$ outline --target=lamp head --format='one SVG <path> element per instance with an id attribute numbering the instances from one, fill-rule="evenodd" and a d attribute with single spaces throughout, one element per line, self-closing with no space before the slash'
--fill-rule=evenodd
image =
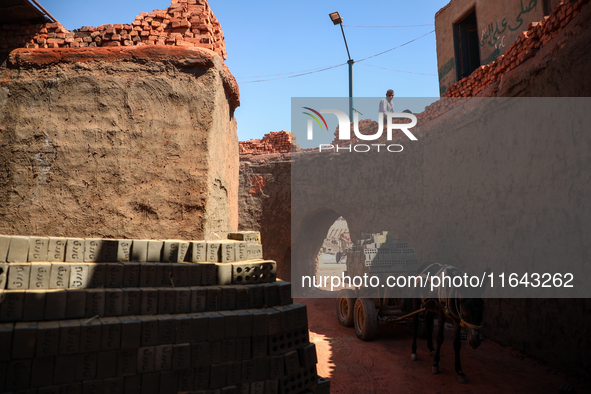
<path id="1" fill-rule="evenodd" d="M 342 23 L 342 19 L 339 14 L 338 12 L 332 12 L 334 13 L 330 13 L 329 16 L 331 19 L 334 25 L 340 24 Z"/>

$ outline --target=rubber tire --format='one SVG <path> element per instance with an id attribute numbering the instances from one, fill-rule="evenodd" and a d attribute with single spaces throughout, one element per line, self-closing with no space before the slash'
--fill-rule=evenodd
<path id="1" fill-rule="evenodd" d="M 373 299 L 359 298 L 355 301 L 354 314 L 354 319 L 355 331 L 358 338 L 365 341 L 371 341 L 376 337 L 377 331 L 377 313 Z"/>
<path id="2" fill-rule="evenodd" d="M 354 307 L 356 298 L 355 294 L 352 290 L 344 289 L 339 292 L 336 306 L 336 310 L 337 318 L 340 324 L 345 327 L 353 327 L 354 323 Z"/>

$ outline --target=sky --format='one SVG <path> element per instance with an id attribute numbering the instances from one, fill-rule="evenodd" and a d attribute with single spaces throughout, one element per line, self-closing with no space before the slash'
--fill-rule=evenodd
<path id="1" fill-rule="evenodd" d="M 354 97 L 376 97 L 376 107 L 388 88 L 394 89 L 396 97 L 439 97 L 434 26 L 434 14 L 447 4 L 450 0 L 430 0 L 413 2 L 396 0 L 384 1 L 329 1 L 209 0 L 210 7 L 220 22 L 224 34 L 228 56 L 226 63 L 239 84 L 242 105 L 235 111 L 239 141 L 258 138 L 272 131 L 291 130 L 291 97 L 348 97 L 349 91 L 347 52 L 340 27 L 332 23 L 328 14 L 338 11 L 343 19 L 343 27 L 351 57 L 355 62 L 353 69 Z M 166 9 L 171 3 L 167 0 L 88 1 L 38 0 L 67 29 L 113 23 L 131 23 L 140 12 L 150 12 L 155 9 Z M 360 118 L 376 118 L 378 109 L 375 113 Z"/>

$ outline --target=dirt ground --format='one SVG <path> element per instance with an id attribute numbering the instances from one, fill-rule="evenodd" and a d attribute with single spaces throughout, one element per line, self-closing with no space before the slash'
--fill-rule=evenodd
<path id="1" fill-rule="evenodd" d="M 434 375 L 431 371 L 432 359 L 427 348 L 425 339 L 418 339 L 418 360 L 413 362 L 410 357 L 412 338 L 409 328 L 405 325 L 378 325 L 378 337 L 373 342 L 365 342 L 358 339 L 353 328 L 345 328 L 338 323 L 335 310 L 336 299 L 296 299 L 296 301 L 307 305 L 310 339 L 316 346 L 318 358 L 318 375 L 330 378 L 331 394 L 356 393 L 505 393 L 558 393 L 561 386 L 569 383 L 575 389 L 564 393 L 591 393 L 591 385 L 578 378 L 507 347 L 502 346 L 486 338 L 477 350 L 472 349 L 462 340 L 462 368 L 467 377 L 467 384 L 460 384 L 454 371 L 453 332 L 446 331 L 441 353 L 440 374 Z"/>

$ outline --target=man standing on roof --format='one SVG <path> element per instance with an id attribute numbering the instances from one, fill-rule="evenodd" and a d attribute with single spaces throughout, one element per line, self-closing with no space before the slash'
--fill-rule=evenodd
<path id="1" fill-rule="evenodd" d="M 379 112 L 383 114 L 384 122 L 385 124 L 387 121 L 387 113 L 392 113 L 394 112 L 394 108 L 393 103 L 392 101 L 394 96 L 394 92 L 392 89 L 388 89 L 386 93 L 386 98 L 381 99 L 380 103 L 379 104 Z"/>

